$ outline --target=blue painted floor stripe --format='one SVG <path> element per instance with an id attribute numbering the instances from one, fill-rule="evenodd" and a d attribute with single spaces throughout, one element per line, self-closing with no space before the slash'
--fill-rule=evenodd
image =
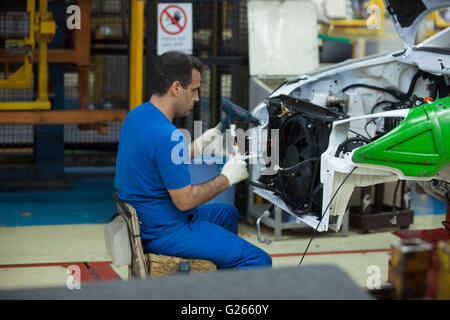
<path id="1" fill-rule="evenodd" d="M 414 212 L 414 215 L 423 215 L 442 214 L 446 214 L 446 203 L 443 201 L 441 201 L 434 197 L 426 194 L 416 194 L 413 190 L 411 200 L 411 208 Z"/>
<path id="2" fill-rule="evenodd" d="M 67 191 L 41 191 L 19 192 L 0 192 L 0 226 L 18 226 L 41 225 L 74 224 L 106 223 L 111 215 L 116 212 L 116 206 L 113 198 L 114 190 L 113 177 L 100 177 L 96 178 L 75 178 L 70 181 L 73 186 L 73 190 Z"/>
<path id="3" fill-rule="evenodd" d="M 43 225 L 74 224 L 84 224 L 107 223 L 109 219 L 116 211 L 116 206 L 113 197 L 114 191 L 114 177 L 81 178 L 72 178 L 71 183 L 74 190 L 66 191 L 0 192 L 0 226 L 20 226 Z M 419 195 L 412 192 L 411 206 L 415 215 L 446 214 L 446 203 L 428 195 Z"/>

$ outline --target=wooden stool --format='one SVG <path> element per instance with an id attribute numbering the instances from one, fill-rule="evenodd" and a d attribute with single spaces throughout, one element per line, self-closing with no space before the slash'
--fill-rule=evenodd
<path id="1" fill-rule="evenodd" d="M 209 272 L 217 270 L 217 266 L 209 260 L 195 259 L 186 259 L 173 256 L 159 255 L 153 254 L 151 253 L 147 255 L 149 263 L 149 273 L 150 277 L 164 276 L 180 272 L 180 263 L 187 263 L 189 267 L 189 273 Z"/>
<path id="2" fill-rule="evenodd" d="M 180 263 L 189 263 L 189 272 L 193 273 L 211 271 L 216 271 L 217 269 L 216 265 L 210 261 L 198 259 L 185 259 L 177 257 L 152 254 L 144 254 L 142 242 L 140 235 L 140 228 L 136 210 L 130 205 L 124 202 L 117 197 L 117 194 L 114 194 L 119 214 L 125 219 L 128 227 L 128 233 L 132 254 L 132 262 L 129 268 L 129 278 L 144 278 L 160 276 L 172 274 L 179 272 Z"/>

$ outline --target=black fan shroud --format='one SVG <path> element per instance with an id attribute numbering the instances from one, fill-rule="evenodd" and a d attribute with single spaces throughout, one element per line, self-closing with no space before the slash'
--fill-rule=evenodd
<path id="1" fill-rule="evenodd" d="M 283 199 L 292 209 L 301 214 L 308 213 L 315 214 L 320 213 L 321 201 L 321 187 L 317 188 L 320 184 L 318 170 L 319 166 L 318 155 L 318 146 L 316 134 L 317 127 L 313 121 L 300 114 L 295 114 L 285 120 L 280 129 L 280 167 L 284 169 L 278 172 L 278 187 L 283 195 Z"/>

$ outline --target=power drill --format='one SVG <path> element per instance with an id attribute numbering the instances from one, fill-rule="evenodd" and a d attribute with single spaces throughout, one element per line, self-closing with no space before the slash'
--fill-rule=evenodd
<path id="1" fill-rule="evenodd" d="M 243 122 L 247 122 L 256 126 L 260 126 L 260 121 L 255 117 L 248 111 L 244 109 L 233 103 L 227 99 L 223 99 L 221 107 L 224 112 L 226 113 L 226 117 L 220 121 L 219 126 L 218 124 L 218 129 L 224 132 L 227 127 L 231 124 L 238 121 Z"/>

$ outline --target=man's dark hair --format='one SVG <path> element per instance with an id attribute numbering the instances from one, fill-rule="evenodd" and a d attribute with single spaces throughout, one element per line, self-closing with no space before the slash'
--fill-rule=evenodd
<path id="1" fill-rule="evenodd" d="M 152 74 L 150 75 L 151 81 L 151 93 L 159 96 L 163 95 L 167 92 L 174 81 L 179 81 L 184 89 L 188 87 L 192 80 L 192 70 L 197 69 L 200 73 L 202 70 L 202 63 L 198 58 L 176 51 L 171 51 L 165 53 L 158 58 L 153 67 Z"/>

